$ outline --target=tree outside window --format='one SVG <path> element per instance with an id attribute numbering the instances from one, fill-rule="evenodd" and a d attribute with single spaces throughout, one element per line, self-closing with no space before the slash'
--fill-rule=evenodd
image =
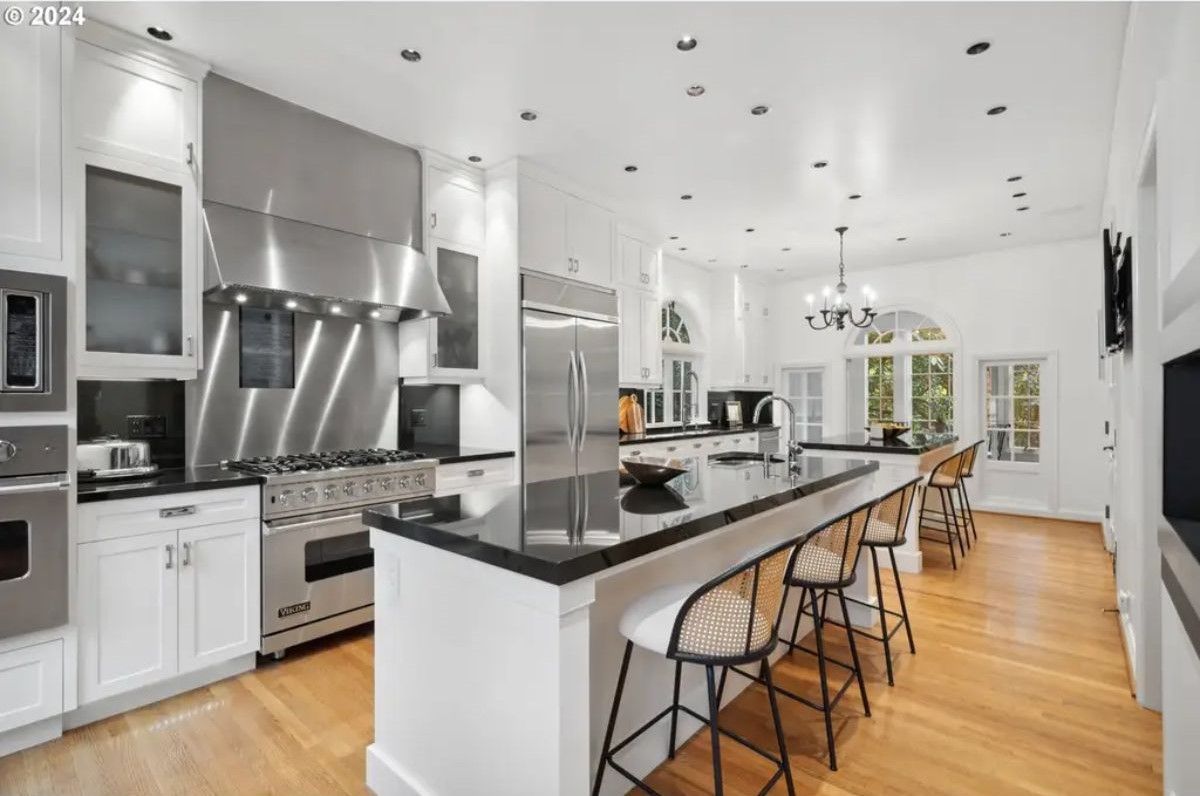
<path id="1" fill-rule="evenodd" d="M 1038 362 L 1012 362 L 986 365 L 984 369 L 984 387 L 987 442 L 987 456 L 990 460 L 1032 463 L 1039 462 L 1041 457 L 1041 368 Z"/>
<path id="2" fill-rule="evenodd" d="M 953 355 L 948 354 L 923 354 L 911 356 L 911 425 L 914 432 L 925 433 L 944 433 L 954 427 L 953 371 Z"/>
<path id="3" fill-rule="evenodd" d="M 872 357 L 867 359 L 867 424 L 893 421 L 895 412 L 895 378 L 893 357 Z"/>

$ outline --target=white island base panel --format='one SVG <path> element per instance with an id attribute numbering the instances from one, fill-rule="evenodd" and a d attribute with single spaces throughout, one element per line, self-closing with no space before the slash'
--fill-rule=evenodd
<path id="1" fill-rule="evenodd" d="M 893 473 L 877 472 L 569 584 L 556 586 L 380 530 L 370 530 L 375 557 L 375 741 L 367 749 L 367 785 L 379 796 L 583 796 L 589 793 L 605 730 L 625 643 L 618 631 L 619 616 L 634 599 L 662 585 L 713 578 L 746 554 L 818 525 L 897 484 Z M 670 702 L 675 664 L 660 656 L 635 648 L 614 737 L 626 736 Z M 669 720 L 663 720 L 621 753 L 620 759 L 634 774 L 645 776 L 667 758 Z M 680 700 L 702 714 L 708 713 L 703 668 L 684 665 Z M 626 793 L 631 785 L 610 768 L 604 779 L 603 794 Z M 728 704 L 749 682 L 731 673 L 723 700 Z M 681 742 L 703 726 L 681 712 L 678 736 Z M 869 598 L 869 580 L 861 574 L 850 592 L 861 599 Z M 793 593 L 783 620 L 789 633 L 797 599 Z M 855 710 L 857 695 L 848 692 L 844 705 Z M 879 653 L 866 641 L 861 654 Z M 804 636 L 812 629 L 809 621 L 800 628 Z"/>

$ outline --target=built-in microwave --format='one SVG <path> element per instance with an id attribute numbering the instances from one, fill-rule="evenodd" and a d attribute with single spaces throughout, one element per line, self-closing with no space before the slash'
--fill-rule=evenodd
<path id="1" fill-rule="evenodd" d="M 0 270 L 0 401 L 0 411 L 60 411 L 66 409 L 66 281 L 64 277 L 6 270 Z"/>

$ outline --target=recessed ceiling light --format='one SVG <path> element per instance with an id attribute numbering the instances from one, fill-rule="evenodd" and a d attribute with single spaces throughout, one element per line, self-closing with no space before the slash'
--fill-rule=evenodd
<path id="1" fill-rule="evenodd" d="M 824 168 L 828 166 L 828 161 L 822 160 L 817 160 L 812 165 L 813 168 L 820 169 Z"/>
<path id="2" fill-rule="evenodd" d="M 782 267 L 777 267 L 776 270 L 776 272 L 783 272 L 785 269 Z"/>
<path id="3" fill-rule="evenodd" d="M 990 47 L 990 43 L 985 41 L 980 41 L 969 46 L 966 51 L 966 54 L 971 55 L 977 55 L 986 52 Z"/>
<path id="4" fill-rule="evenodd" d="M 678 251 L 687 251 L 687 247 L 683 246 L 685 247 L 679 247 Z"/>
<path id="5" fill-rule="evenodd" d="M 992 116 L 998 115 L 1003 113 L 1007 110 L 1007 106 L 999 105 L 988 109 L 986 113 Z"/>
<path id="6" fill-rule="evenodd" d="M 680 239 L 679 238 L 679 236 L 675 235 L 671 235 L 673 236 L 669 236 L 669 240 L 673 240 L 672 241 Z"/>
<path id="7" fill-rule="evenodd" d="M 770 109 L 769 106 L 763 105 L 758 105 L 753 107 L 750 111 L 752 115 L 759 116 L 764 115 L 769 112 Z"/>
<path id="8" fill-rule="evenodd" d="M 749 265 L 747 264 L 743 264 L 739 267 L 742 269 L 748 269 L 749 267 Z"/>
<path id="9" fill-rule="evenodd" d="M 709 258 L 708 261 L 710 263 L 716 263 L 718 259 L 714 258 Z"/>
<path id="10" fill-rule="evenodd" d="M 895 239 L 899 242 L 902 242 L 907 241 L 907 237 L 902 236 Z"/>
<path id="11" fill-rule="evenodd" d="M 639 167 L 633 164 L 624 166 L 624 171 L 630 173 L 637 172 Z"/>
<path id="12" fill-rule="evenodd" d="M 1015 175 L 1007 178 L 1007 182 L 1016 182 L 1022 179 L 1022 175 Z"/>
<path id="13" fill-rule="evenodd" d="M 1000 233 L 1000 237 L 1006 237 L 1011 236 L 1012 232 L 1002 232 L 1004 233 Z"/>
<path id="14" fill-rule="evenodd" d="M 173 38 L 173 34 L 163 28 L 155 26 L 146 27 L 147 34 L 160 41 L 171 41 Z"/>
<path id="15" fill-rule="evenodd" d="M 473 163 L 477 163 L 481 162 L 482 158 L 477 155 L 468 155 L 468 161 Z"/>
<path id="16" fill-rule="evenodd" d="M 678 50 L 687 52 L 695 49 L 698 44 L 697 39 L 690 35 L 684 35 L 677 41 L 676 46 Z"/>
<path id="17" fill-rule="evenodd" d="M 752 228 L 746 228 L 744 232 L 751 233 L 755 231 L 755 228 L 750 227 Z"/>
<path id="18" fill-rule="evenodd" d="M 298 306 L 298 302 L 293 299 L 288 299 L 285 303 L 286 308 L 290 309 L 294 309 Z"/>
<path id="19" fill-rule="evenodd" d="M 848 198 L 852 200 L 856 200 L 862 198 L 862 194 L 851 194 Z"/>
<path id="20" fill-rule="evenodd" d="M 409 62 L 418 62 L 423 58 L 420 52 L 414 49 L 403 49 L 400 54 L 403 59 Z"/>
<path id="21" fill-rule="evenodd" d="M 373 318 L 379 318 L 381 314 L 380 310 L 376 309 L 377 310 L 372 310 L 370 313 L 370 317 Z"/>
<path id="22" fill-rule="evenodd" d="M 1027 195 L 1026 192 L 1017 192 L 1012 194 L 1013 199 L 1014 198 L 1018 198 L 1023 197 Z"/>
<path id="23" fill-rule="evenodd" d="M 535 111 L 531 110 L 525 110 L 520 113 L 520 119 L 527 121 L 532 121 L 537 119 L 538 115 Z"/>
<path id="24" fill-rule="evenodd" d="M 791 251 L 791 247 L 784 247 L 780 250 L 784 252 L 789 252 Z"/>
<path id="25" fill-rule="evenodd" d="M 248 300 L 248 296 L 244 293 L 240 293 L 235 296 L 235 301 L 240 304 L 244 303 Z"/>
<path id="26" fill-rule="evenodd" d="M 703 95 L 706 90 L 704 86 L 699 84 L 690 85 L 686 90 L 687 94 L 692 97 L 697 97 Z"/>
<path id="27" fill-rule="evenodd" d="M 1030 210 L 1029 206 L 1021 206 L 1016 208 L 1018 212 Z"/>
<path id="28" fill-rule="evenodd" d="M 690 200 L 694 197 L 690 194 L 684 194 L 682 195 L 681 195 L 680 199 L 685 201 Z"/>

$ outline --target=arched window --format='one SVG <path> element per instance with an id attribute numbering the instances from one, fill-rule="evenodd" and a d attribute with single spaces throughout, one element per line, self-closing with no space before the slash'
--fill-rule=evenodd
<path id="1" fill-rule="evenodd" d="M 688 345 L 692 344 L 691 336 L 686 322 L 678 311 L 674 301 L 669 301 L 663 307 L 661 312 L 662 340 Z"/>
<path id="2" fill-rule="evenodd" d="M 848 342 L 848 417 L 861 419 L 865 425 L 881 422 L 895 421 L 909 424 L 916 433 L 937 433 L 953 431 L 955 427 L 955 345 L 951 331 L 928 314 L 908 309 L 896 309 L 878 314 L 870 326 L 854 333 Z"/>

